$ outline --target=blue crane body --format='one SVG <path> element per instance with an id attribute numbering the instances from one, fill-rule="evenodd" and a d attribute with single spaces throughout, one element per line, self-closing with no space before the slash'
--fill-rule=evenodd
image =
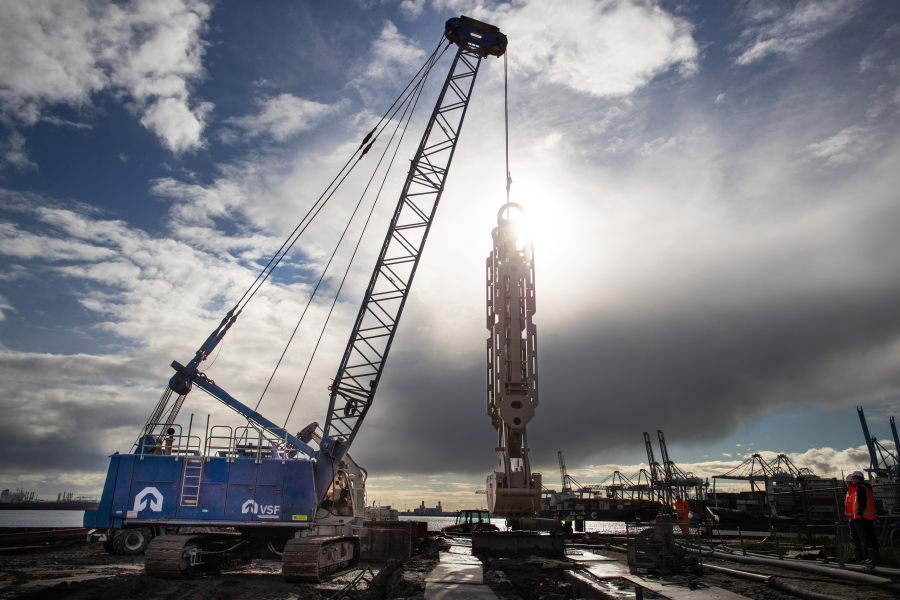
<path id="1" fill-rule="evenodd" d="M 146 553 L 146 573 L 163 578 L 181 578 L 249 563 L 256 556 L 282 557 L 282 574 L 287 581 L 318 582 L 351 569 L 359 562 L 359 531 L 362 526 L 366 474 L 347 453 L 373 400 L 443 189 L 481 60 L 488 56 L 502 56 L 506 50 L 507 38 L 495 27 L 464 16 L 446 21 L 445 39 L 459 48 L 415 155 L 341 363 L 330 390 L 329 411 L 320 437 L 314 423 L 295 436 L 224 391 L 199 369 L 240 316 L 247 293 L 225 317 L 186 365 L 173 361 L 174 374 L 129 454 L 112 454 L 98 510 L 85 512 L 84 526 L 99 529 L 107 551 L 125 554 Z M 201 438 L 174 422 L 187 396 L 196 387 L 223 403 L 248 421 L 245 427 L 214 426 Z M 357 150 L 360 160 L 372 144 L 362 151 L 375 129 Z"/>
<path id="2" fill-rule="evenodd" d="M 184 506 L 179 501 L 185 461 L 184 457 L 128 454 L 112 455 L 100 504 L 96 511 L 86 511 L 85 527 L 121 528 L 127 518 L 132 525 L 152 526 L 178 520 L 181 525 L 234 527 L 251 522 L 274 524 L 312 521 L 317 506 L 313 485 L 313 462 L 305 459 L 269 459 L 239 458 L 211 457 L 203 462 L 198 503 Z"/>

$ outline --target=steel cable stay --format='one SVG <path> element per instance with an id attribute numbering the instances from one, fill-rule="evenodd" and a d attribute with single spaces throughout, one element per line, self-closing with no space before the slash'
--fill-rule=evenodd
<path id="1" fill-rule="evenodd" d="M 165 432 L 177 416 L 186 396 L 193 384 L 187 373 L 194 371 L 201 377 L 208 379 L 199 367 L 219 345 L 244 308 L 298 240 L 300 236 L 358 164 L 363 156 L 368 153 L 379 137 L 404 106 L 408 106 L 411 99 L 423 80 L 450 46 L 442 39 L 404 89 L 392 103 L 316 201 L 258 274 L 253 282 L 196 352 L 186 367 L 173 362 L 172 366 L 176 371 L 141 433 L 135 441 L 135 448 L 142 444 L 142 439 L 153 434 L 154 430 L 161 426 L 161 434 Z M 176 400 L 170 404 L 172 391 L 176 391 Z M 162 415 L 166 415 L 164 424 Z M 236 410 L 243 415 L 242 410 Z"/>
<path id="2" fill-rule="evenodd" d="M 306 230 L 354 169 L 373 146 L 381 134 L 414 92 L 410 91 L 406 93 L 414 78 L 375 127 L 366 137 L 338 174 L 316 201 L 269 262 L 260 273 L 236 305 L 233 311 L 239 308 L 238 313 L 243 309 L 278 266 Z M 425 78 L 439 58 L 443 55 L 439 45 L 419 71 L 417 77 L 421 74 L 419 81 Z M 401 105 L 396 104 L 402 99 Z M 390 112 L 390 118 L 386 117 Z"/>
<path id="3" fill-rule="evenodd" d="M 409 96 L 407 92 L 410 86 L 416 82 L 424 69 L 431 68 L 429 64 L 433 65 L 434 59 L 444 42 L 442 38 L 437 47 L 403 90 L 394 101 L 391 106 L 387 109 L 373 129 L 368 133 L 354 153 L 347 161 L 335 177 L 329 184 L 314 205 L 315 206 L 334 184 L 356 155 L 371 139 L 374 134 L 377 139 L 376 132 L 387 116 L 393 111 L 398 102 L 403 101 Z M 295 229 L 260 272 L 252 284 L 237 302 L 234 308 L 238 307 L 266 271 L 278 257 L 281 253 L 285 246 L 309 214 L 309 211 Z"/>
<path id="4" fill-rule="evenodd" d="M 312 222 L 367 153 L 400 110 L 402 106 L 406 105 L 421 81 L 430 71 L 449 46 L 441 41 L 400 95 L 386 112 L 318 198 L 260 272 L 231 310 L 226 314 L 219 325 L 197 351 L 188 368 L 197 368 L 212 352 L 237 319 L 242 311 L 283 260 Z"/>
<path id="5" fill-rule="evenodd" d="M 405 107 L 382 153 L 343 230 L 314 288 L 256 405 L 254 411 L 258 410 L 261 402 L 272 382 L 290 346 L 338 251 L 383 161 L 390 150 L 398 131 L 403 126 L 403 131 L 394 150 L 394 153 L 384 175 L 381 186 L 376 196 L 368 217 L 359 235 L 356 246 L 357 250 L 378 200 L 408 126 L 413 116 L 415 107 L 424 88 L 425 83 L 430 72 L 430 67 L 416 85 L 412 95 L 401 106 Z M 356 254 L 355 250 L 345 271 L 342 282 L 335 296 L 336 301 Z M 319 336 L 320 342 L 328 321 L 327 317 Z M 309 368 L 309 363 L 300 385 L 301 389 Z M 315 355 L 315 349 L 309 361 L 310 365 Z M 293 403 L 288 414 L 288 418 L 294 407 Z M 293 402 L 299 394 L 299 388 Z M 327 315 L 330 319 L 331 310 Z"/>
<path id="6" fill-rule="evenodd" d="M 383 190 L 389 174 L 417 105 L 424 85 L 420 89 L 419 94 L 414 102 L 405 126 L 383 177 L 374 201 L 363 227 L 339 287 L 335 295 L 330 309 L 304 373 L 299 386 L 285 420 L 283 427 L 285 428 L 301 391 L 307 375 L 335 306 L 346 280 L 361 243 L 364 234 L 368 227 L 375 208 Z M 374 178 L 374 174 L 367 185 L 366 190 Z M 384 159 L 384 154 L 379 162 Z M 386 146 L 385 154 L 388 148 Z"/>

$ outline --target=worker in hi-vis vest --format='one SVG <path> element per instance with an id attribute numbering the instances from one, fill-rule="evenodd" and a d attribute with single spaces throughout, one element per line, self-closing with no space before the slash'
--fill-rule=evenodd
<path id="1" fill-rule="evenodd" d="M 847 518 L 850 529 L 850 533 L 855 547 L 855 559 L 861 562 L 865 559 L 859 531 L 855 528 L 853 524 L 856 501 L 856 487 L 852 475 L 846 475 L 847 492 L 845 498 L 845 517 Z"/>
<path id="2" fill-rule="evenodd" d="M 687 522 L 689 518 L 689 504 L 680 496 L 675 496 L 675 505 L 676 517 L 679 521 L 683 521 Z M 688 537 L 689 530 L 689 526 L 683 523 L 680 527 L 683 535 Z"/>
<path id="3" fill-rule="evenodd" d="M 879 560 L 878 539 L 874 526 L 876 518 L 874 496 L 871 485 L 865 481 L 863 473 L 858 470 L 850 474 L 852 494 L 848 491 L 849 509 L 848 523 L 856 551 L 856 559 L 863 560 L 863 548 L 867 554 L 865 562 L 873 563 Z M 845 502 L 845 514 L 848 512 Z"/>

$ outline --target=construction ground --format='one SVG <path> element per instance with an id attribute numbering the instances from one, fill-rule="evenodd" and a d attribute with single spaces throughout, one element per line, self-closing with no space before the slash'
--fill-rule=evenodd
<path id="1" fill-rule="evenodd" d="M 110 556 L 98 544 L 72 540 L 64 544 L 0 549 L 0 599 L 135 600 L 313 600 L 320 598 L 374 600 L 399 598 L 505 600 L 562 600 L 576 598 L 655 598 L 710 600 L 781 600 L 795 597 L 767 585 L 705 570 L 698 576 L 682 575 L 665 577 L 651 574 L 630 575 L 623 552 L 609 548 L 609 541 L 589 536 L 567 546 L 566 557 L 550 558 L 527 557 L 483 558 L 472 556 L 469 539 L 429 537 L 422 542 L 420 554 L 406 561 L 390 560 L 381 564 L 361 565 L 361 569 L 325 584 L 293 584 L 282 581 L 279 562 L 256 560 L 248 569 L 180 581 L 161 580 L 143 575 L 143 556 Z M 898 595 L 888 590 L 770 566 L 748 565 L 704 558 L 703 564 L 773 576 L 821 597 L 864 599 L 894 598 Z"/>

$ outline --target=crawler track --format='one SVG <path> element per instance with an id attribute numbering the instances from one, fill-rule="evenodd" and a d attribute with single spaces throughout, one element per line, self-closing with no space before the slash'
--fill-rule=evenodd
<path id="1" fill-rule="evenodd" d="M 183 579 L 191 577 L 195 569 L 190 566 L 190 549 L 198 547 L 202 536 L 184 535 L 166 535 L 155 538 L 150 544 L 145 554 L 145 571 L 147 575 L 164 579 Z"/>
<path id="2" fill-rule="evenodd" d="M 323 582 L 355 569 L 359 565 L 360 545 L 359 538 L 355 536 L 341 537 L 326 537 L 311 537 L 295 538 L 287 542 L 284 549 L 282 561 L 282 571 L 284 580 L 289 582 L 312 583 Z"/>
<path id="3" fill-rule="evenodd" d="M 196 534 L 192 535 L 166 535 L 155 538 L 150 544 L 146 552 L 145 571 L 147 575 L 164 579 L 186 579 L 204 573 L 216 572 L 236 569 L 249 565 L 252 560 L 252 554 L 243 554 L 239 551 L 233 553 L 221 554 L 220 552 L 233 547 L 240 542 L 240 536 L 229 534 Z M 191 566 L 191 555 L 193 548 L 207 552 L 200 556 L 200 562 Z"/>

